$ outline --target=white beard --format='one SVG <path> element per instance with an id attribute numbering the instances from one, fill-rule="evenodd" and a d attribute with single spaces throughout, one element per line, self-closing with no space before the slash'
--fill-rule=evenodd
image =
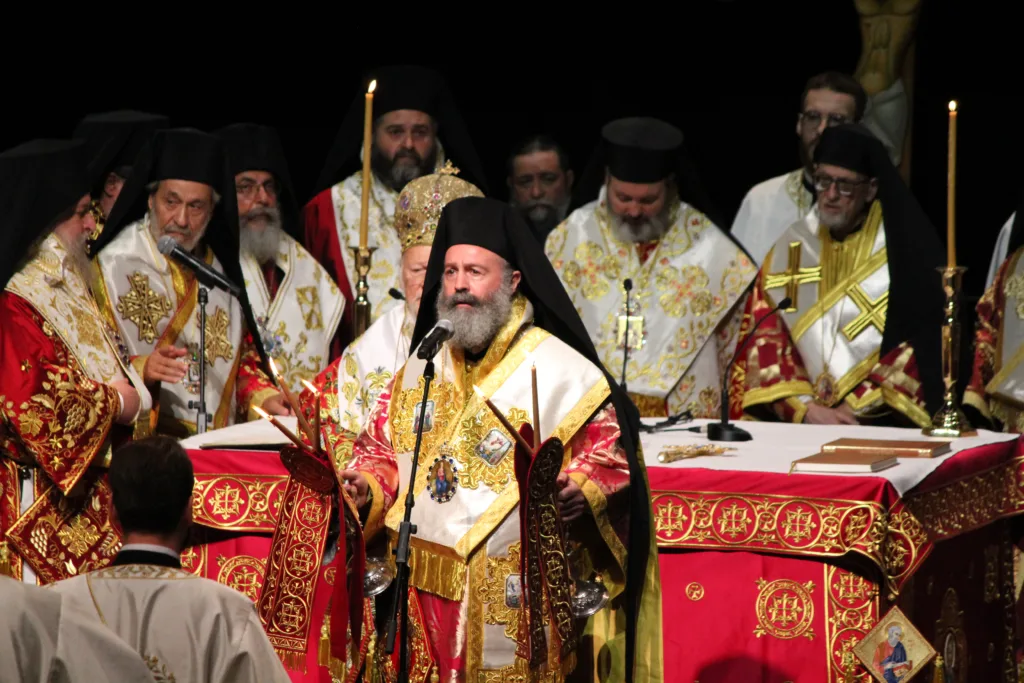
<path id="1" fill-rule="evenodd" d="M 275 208 L 262 209 L 240 217 L 240 247 L 242 252 L 251 256 L 261 265 L 275 259 L 279 251 L 282 233 L 279 209 Z M 250 224 L 258 214 L 264 221 L 266 226 L 261 229 L 252 228 Z"/>

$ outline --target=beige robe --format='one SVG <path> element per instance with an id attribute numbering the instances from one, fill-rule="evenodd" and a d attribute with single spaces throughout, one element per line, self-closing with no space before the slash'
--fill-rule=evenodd
<path id="1" fill-rule="evenodd" d="M 155 679 L 140 656 L 99 622 L 66 604 L 61 595 L 55 591 L 28 585 L 0 575 L 0 660 L 0 683 L 46 683 L 114 681 L 129 683 L 153 683 Z"/>
<path id="2" fill-rule="evenodd" d="M 245 595 L 219 583 L 173 568 L 130 564 L 111 567 L 59 582 L 53 588 L 82 610 L 95 615 L 144 658 L 157 675 L 177 683 L 271 681 L 290 682 L 263 629 L 254 605 Z"/>

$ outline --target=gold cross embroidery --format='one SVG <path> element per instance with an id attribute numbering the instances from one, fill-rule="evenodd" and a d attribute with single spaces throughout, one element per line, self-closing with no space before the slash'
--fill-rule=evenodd
<path id="1" fill-rule="evenodd" d="M 849 290 L 848 294 L 860 311 L 858 316 L 843 328 L 843 333 L 849 340 L 853 340 L 869 327 L 873 325 L 880 333 L 884 333 L 887 311 L 889 293 L 888 289 L 880 295 L 878 299 L 873 300 L 869 298 L 860 285 L 856 285 Z"/>
<path id="2" fill-rule="evenodd" d="M 785 287 L 784 296 L 791 298 L 792 302 L 785 312 L 793 312 L 798 310 L 798 289 L 800 284 L 819 282 L 821 278 L 821 266 L 805 268 L 800 268 L 802 244 L 798 241 L 790 242 L 786 271 L 778 273 L 770 273 L 766 275 L 764 289 L 767 290 Z"/>

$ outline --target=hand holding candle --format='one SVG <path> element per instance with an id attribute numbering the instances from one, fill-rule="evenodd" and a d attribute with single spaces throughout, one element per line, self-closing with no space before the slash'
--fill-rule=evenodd
<path id="1" fill-rule="evenodd" d="M 292 412 L 297 418 L 300 429 L 305 433 L 309 440 L 310 444 L 314 443 L 315 437 L 311 427 L 305 418 L 294 396 L 288 387 L 286 381 L 279 371 L 272 357 L 270 363 L 271 370 L 277 379 L 283 394 Z"/>
<path id="2" fill-rule="evenodd" d="M 474 384 L 473 390 L 492 412 L 506 430 L 515 438 L 519 445 L 532 455 L 536 453 L 535 449 L 528 443 L 524 439 L 517 429 L 515 429 L 505 416 L 483 392 Z"/>
<path id="3" fill-rule="evenodd" d="M 261 408 L 254 405 L 253 410 L 259 414 L 262 418 L 266 419 L 301 449 L 307 450 L 308 446 L 296 435 L 279 421 L 276 417 L 272 416 Z"/>
<path id="4" fill-rule="evenodd" d="M 315 451 L 318 452 L 321 450 L 321 428 L 320 405 L 320 393 L 313 384 L 302 378 L 301 383 L 312 393 L 314 400 L 314 424 L 313 426 L 315 434 Z"/>

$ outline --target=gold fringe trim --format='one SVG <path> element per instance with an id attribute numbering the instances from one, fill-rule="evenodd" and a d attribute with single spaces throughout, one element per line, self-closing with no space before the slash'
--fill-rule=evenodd
<path id="1" fill-rule="evenodd" d="M 275 648 L 275 652 L 287 670 L 307 674 L 306 659 L 306 652 L 297 652 L 280 648 Z"/>
<path id="2" fill-rule="evenodd" d="M 7 541 L 0 541 L 0 575 L 3 575 L 13 577 L 13 574 L 11 566 L 11 554 Z"/>
<path id="3" fill-rule="evenodd" d="M 452 601 L 462 601 L 465 590 L 467 565 L 462 559 L 440 555 L 417 544 L 410 547 L 410 583 L 417 588 Z"/>
<path id="4" fill-rule="evenodd" d="M 345 662 L 335 657 L 330 657 L 330 662 L 328 668 L 332 681 L 338 681 L 339 683 L 347 678 L 347 667 Z"/>

